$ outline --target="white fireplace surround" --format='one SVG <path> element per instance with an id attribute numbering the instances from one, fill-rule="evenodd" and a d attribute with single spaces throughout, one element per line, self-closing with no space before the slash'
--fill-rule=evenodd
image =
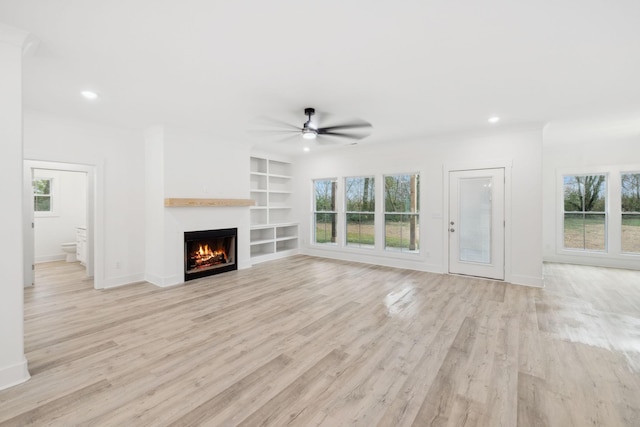
<path id="1" fill-rule="evenodd" d="M 248 199 L 249 179 L 249 148 L 224 148 L 224 159 L 220 158 L 221 146 L 205 136 L 191 134 L 185 131 L 163 127 L 155 127 L 145 132 L 145 280 L 157 286 L 166 287 L 184 283 L 184 233 L 189 231 L 237 228 L 238 269 L 251 268 L 250 251 L 250 215 L 248 206 L 231 206 L 165 207 L 165 200 L 170 198 L 217 199 Z M 232 180 L 219 179 L 226 176 L 234 176 Z M 197 171 L 188 175 L 183 171 Z M 184 147 L 190 147 L 193 151 L 187 151 Z M 240 171 L 243 164 L 246 170 Z"/>

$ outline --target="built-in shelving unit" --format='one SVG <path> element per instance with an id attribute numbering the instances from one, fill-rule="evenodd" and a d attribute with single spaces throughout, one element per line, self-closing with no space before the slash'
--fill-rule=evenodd
<path id="1" fill-rule="evenodd" d="M 250 208 L 251 222 L 250 242 L 251 246 L 251 258 L 254 263 L 283 257 L 298 252 L 298 224 L 292 221 L 292 168 L 290 163 L 278 160 L 254 156 L 250 160 L 250 191 L 251 199 L 255 201 L 255 205 Z"/>

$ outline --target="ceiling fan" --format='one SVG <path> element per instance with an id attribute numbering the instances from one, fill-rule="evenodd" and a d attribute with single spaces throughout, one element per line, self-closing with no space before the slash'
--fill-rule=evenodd
<path id="1" fill-rule="evenodd" d="M 355 119 L 348 122 L 333 125 L 321 126 L 312 118 L 316 113 L 314 108 L 309 107 L 304 109 L 304 115 L 308 117 L 301 127 L 275 120 L 267 119 L 272 123 L 276 125 L 282 129 L 265 131 L 270 133 L 295 134 L 299 134 L 303 139 L 310 140 L 316 140 L 320 143 L 327 142 L 340 142 L 341 139 L 348 140 L 361 140 L 371 134 L 372 126 L 370 123 L 360 119 Z M 330 117 L 325 115 L 320 121 L 326 120 Z"/>

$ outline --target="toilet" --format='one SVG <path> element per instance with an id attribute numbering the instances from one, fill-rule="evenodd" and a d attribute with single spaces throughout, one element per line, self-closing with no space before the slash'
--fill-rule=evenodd
<path id="1" fill-rule="evenodd" d="M 74 262 L 77 260 L 76 255 L 76 242 L 73 242 L 69 243 L 63 243 L 61 246 L 62 250 L 66 253 L 66 262 Z"/>

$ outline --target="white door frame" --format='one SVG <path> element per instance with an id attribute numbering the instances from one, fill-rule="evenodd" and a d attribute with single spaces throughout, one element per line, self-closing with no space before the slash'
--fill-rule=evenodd
<path id="1" fill-rule="evenodd" d="M 94 289 L 102 289 L 104 281 L 104 271 L 102 249 L 103 235 L 104 226 L 102 217 L 99 213 L 102 205 L 102 195 L 98 187 L 99 177 L 99 167 L 93 165 L 34 160 L 24 160 L 24 189 L 23 193 L 25 199 L 23 217 L 24 224 L 23 233 L 25 252 L 24 262 L 25 274 L 25 287 L 32 285 L 32 275 L 26 276 L 27 271 L 35 263 L 35 255 L 33 249 L 33 241 L 34 235 L 32 226 L 33 218 L 32 185 L 31 179 L 34 169 L 56 170 L 78 172 L 87 173 L 87 258 L 86 265 L 87 277 L 94 277 Z"/>
<path id="2" fill-rule="evenodd" d="M 512 160 L 508 159 L 499 159 L 491 161 L 486 161 L 459 163 L 444 164 L 442 175 L 443 188 L 442 223 L 442 237 L 443 245 L 442 272 L 449 272 L 449 233 L 448 228 L 449 196 L 450 191 L 449 178 L 449 173 L 455 171 L 504 168 L 505 179 L 504 192 L 504 217 L 505 221 L 504 238 L 504 281 L 511 282 L 512 278 L 512 270 L 511 266 L 512 258 L 511 254 L 512 248 L 511 240 L 512 232 L 511 228 L 512 220 L 512 198 L 511 194 L 512 184 Z"/>

